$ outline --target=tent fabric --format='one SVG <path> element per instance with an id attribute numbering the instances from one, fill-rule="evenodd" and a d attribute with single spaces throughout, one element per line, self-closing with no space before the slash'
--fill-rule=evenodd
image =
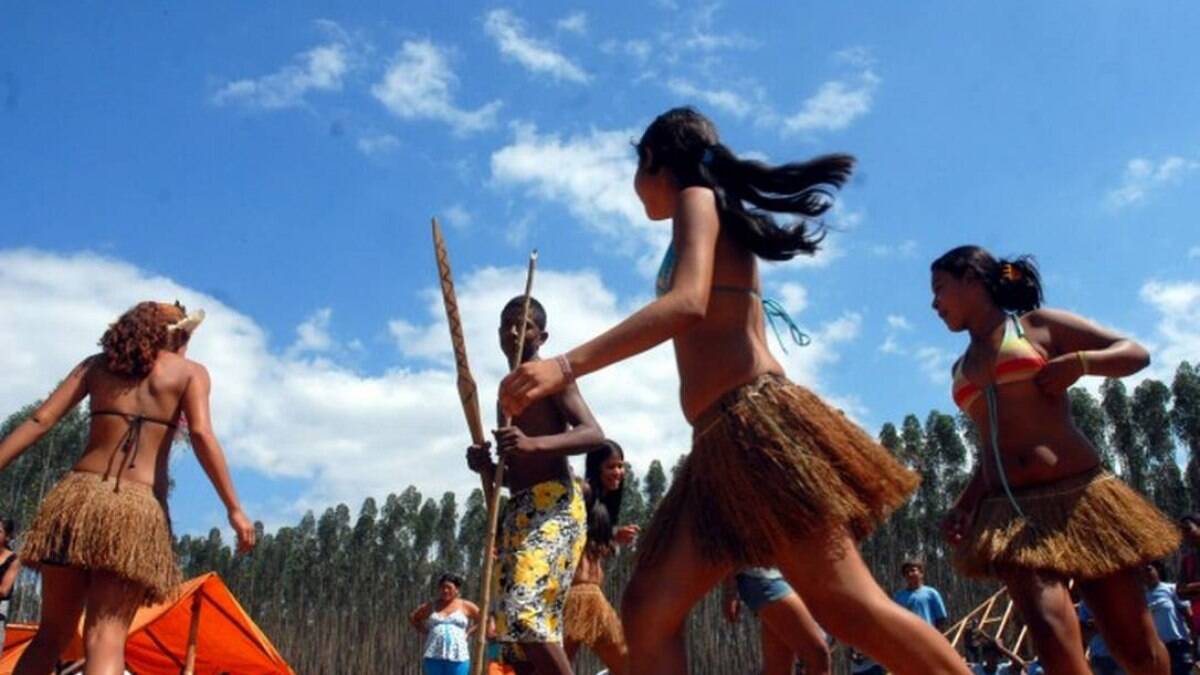
<path id="1" fill-rule="evenodd" d="M 211 572 L 185 582 L 177 599 L 139 610 L 131 625 L 126 647 L 127 669 L 139 675 L 178 675 L 183 669 L 194 608 L 199 608 L 199 623 L 195 667 L 196 675 L 218 675 L 231 672 L 240 675 L 295 674 L 268 639 L 250 618 L 218 576 Z M 13 624 L 8 627 L 3 656 L 0 660 L 0 675 L 11 673 L 20 654 L 28 644 L 36 627 Z M 63 660 L 82 659 L 82 639 L 78 632 Z"/>

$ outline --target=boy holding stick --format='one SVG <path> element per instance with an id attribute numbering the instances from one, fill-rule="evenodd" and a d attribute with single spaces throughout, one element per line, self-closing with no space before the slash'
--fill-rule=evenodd
<path id="1" fill-rule="evenodd" d="M 529 663 L 518 664 L 518 674 L 571 675 L 571 668 L 562 645 L 562 614 L 567 592 L 585 543 L 586 515 L 582 495 L 571 474 L 566 457 L 586 452 L 603 442 L 604 435 L 574 383 L 559 394 L 530 406 L 512 421 L 494 432 L 499 453 L 506 461 L 505 483 L 511 491 L 497 539 L 497 572 L 492 581 L 498 588 L 495 617 L 498 641 L 520 645 L 516 651 Z M 537 360 L 540 347 L 548 338 L 545 309 L 531 297 L 528 320 L 522 325 L 523 297 L 516 297 L 503 307 L 499 331 L 500 345 L 511 364 L 516 353 L 522 330 L 525 334 L 520 362 Z M 491 483 L 497 466 L 490 457 L 490 443 L 468 448 L 468 465 Z"/>

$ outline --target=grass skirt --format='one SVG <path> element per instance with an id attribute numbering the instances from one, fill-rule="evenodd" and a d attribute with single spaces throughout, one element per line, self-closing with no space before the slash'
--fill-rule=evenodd
<path id="1" fill-rule="evenodd" d="M 906 468 L 862 429 L 811 392 L 776 375 L 766 375 L 729 392 L 698 417 L 694 425 L 693 446 L 641 541 L 640 563 L 652 564 L 679 535 L 684 517 L 702 556 L 709 563 L 737 566 L 773 566 L 775 545 L 844 527 L 860 541 L 877 526 L 916 488 L 920 478 Z"/>
<path id="2" fill-rule="evenodd" d="M 1005 494 L 988 496 L 980 503 L 970 530 L 956 549 L 954 559 L 955 566 L 967 576 L 992 577 L 1001 575 L 1007 570 L 1030 569 L 1049 572 L 1065 578 L 1096 579 L 1168 556 L 1180 546 L 1179 530 L 1148 501 L 1112 474 L 1097 469 L 1048 484 L 1014 489 L 1013 494 L 1025 517 L 1018 515 Z"/>
<path id="3" fill-rule="evenodd" d="M 618 616 L 598 585 L 590 583 L 581 583 L 569 587 L 564 614 L 564 639 L 591 647 L 597 644 L 611 644 L 624 651 L 624 639 L 622 625 Z"/>
<path id="4" fill-rule="evenodd" d="M 86 570 L 110 572 L 122 578 L 143 595 L 142 604 L 152 604 L 172 598 L 182 580 L 174 552 L 170 523 L 164 506 L 154 494 L 151 487 L 131 481 L 122 481 L 117 492 L 115 480 L 105 480 L 101 475 L 84 472 L 70 472 L 48 493 L 31 525 L 24 534 L 20 555 L 21 563 L 37 568 L 42 565 L 62 565 Z"/>

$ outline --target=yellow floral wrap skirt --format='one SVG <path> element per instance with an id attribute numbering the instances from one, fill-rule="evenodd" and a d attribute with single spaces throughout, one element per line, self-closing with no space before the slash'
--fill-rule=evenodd
<path id="1" fill-rule="evenodd" d="M 495 616 L 497 641 L 527 643 L 562 642 L 563 614 L 568 592 L 586 541 L 586 512 L 580 489 L 573 481 L 548 481 L 512 494 L 506 506 L 500 534 L 496 572 L 493 582 L 498 590 Z"/>

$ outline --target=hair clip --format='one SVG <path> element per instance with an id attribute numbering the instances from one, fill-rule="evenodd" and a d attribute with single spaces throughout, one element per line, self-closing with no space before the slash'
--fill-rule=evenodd
<path id="1" fill-rule="evenodd" d="M 1004 263 L 1001 267 L 1001 271 L 1000 275 L 1004 280 L 1012 282 L 1013 281 L 1018 281 L 1021 277 L 1021 273 L 1010 263 Z"/>

